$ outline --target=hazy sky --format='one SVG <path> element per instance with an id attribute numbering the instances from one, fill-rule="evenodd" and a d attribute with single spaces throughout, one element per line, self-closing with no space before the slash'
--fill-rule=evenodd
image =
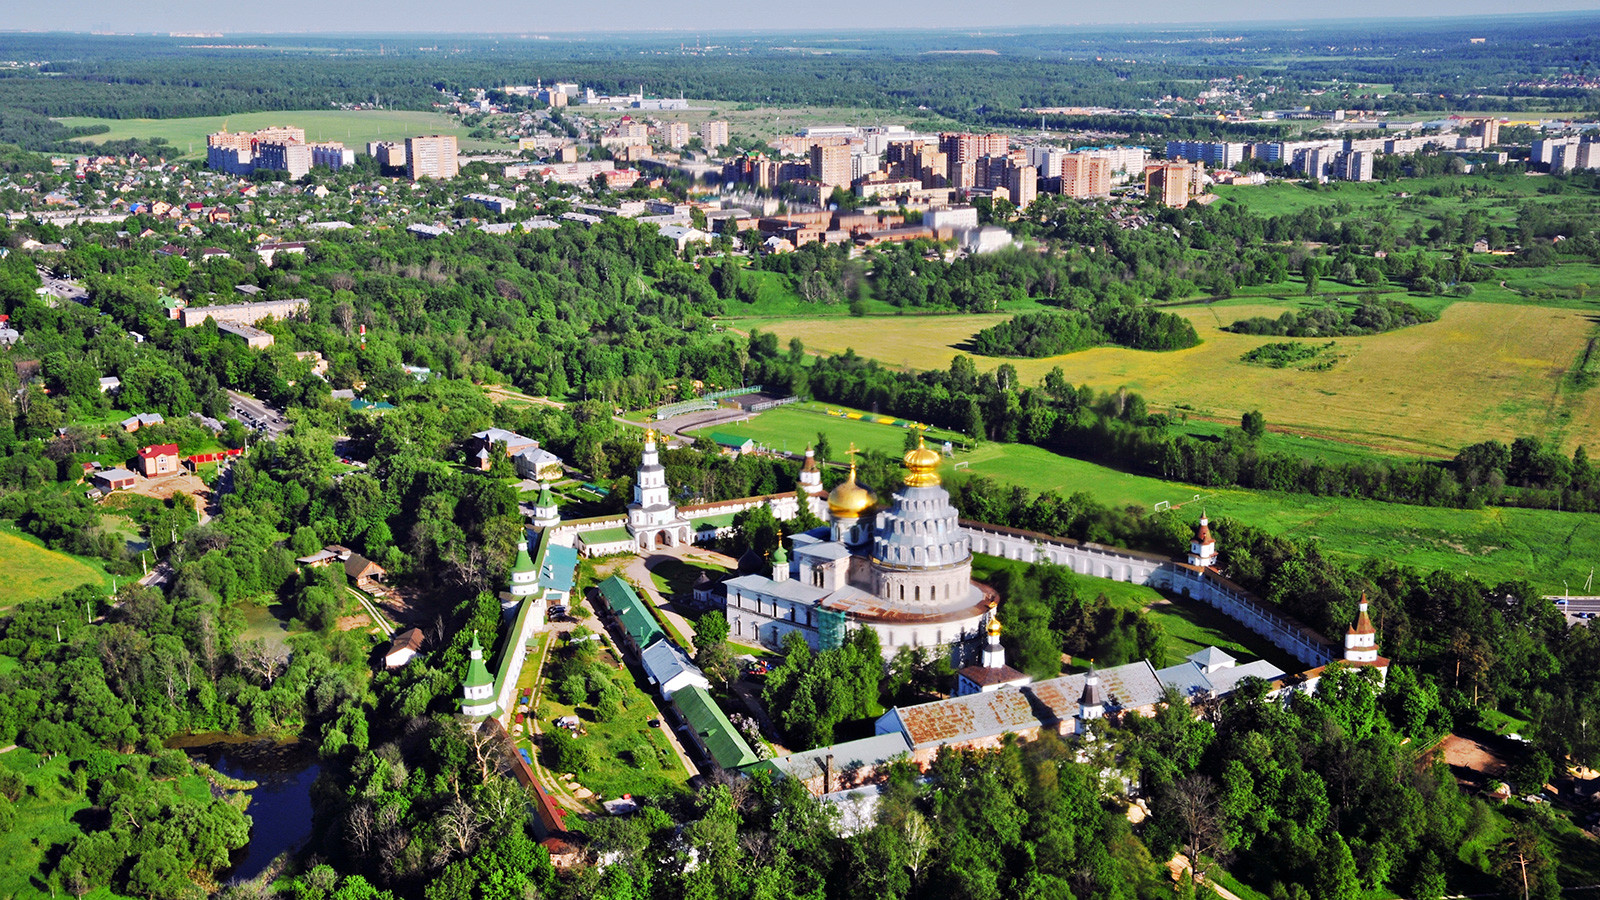
<path id="1" fill-rule="evenodd" d="M 1242 22 L 1330 17 L 1458 16 L 1600 9 L 1600 0 L 1447 0 L 1356 0 L 1344 3 L 1300 3 L 1283 0 L 1242 0 L 1224 5 L 1183 0 L 1135 0 L 1131 2 L 1077 2 L 1058 0 L 1001 0 L 997 3 L 968 0 L 924 0 L 920 2 L 862 3 L 857 0 L 808 0 L 800 4 L 720 0 L 613 0 L 597 3 L 557 3 L 505 0 L 446 3 L 428 0 L 73 0 L 5 0 L 0 3 L 0 29 L 148 32 L 392 32 L 405 31 L 528 34 L 586 31 L 699 30 L 766 28 L 781 30 L 904 27 L 966 27 L 1006 31 L 1028 26 L 1138 22 Z"/>

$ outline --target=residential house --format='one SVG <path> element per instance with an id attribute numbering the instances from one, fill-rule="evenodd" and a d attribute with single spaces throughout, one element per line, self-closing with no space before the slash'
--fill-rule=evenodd
<path id="1" fill-rule="evenodd" d="M 180 470 L 179 446 L 173 442 L 168 444 L 152 445 L 142 448 L 138 452 L 138 464 L 141 474 L 148 478 L 174 474 Z"/>
<path id="2" fill-rule="evenodd" d="M 352 553 L 343 561 L 347 576 L 354 582 L 357 588 L 370 594 L 380 594 L 386 591 L 383 581 L 387 573 L 380 565 L 358 554 Z"/>
<path id="3" fill-rule="evenodd" d="M 385 668 L 394 669 L 405 665 L 416 656 L 422 645 L 424 636 L 420 629 L 413 627 L 393 635 L 391 646 L 384 658 Z"/>

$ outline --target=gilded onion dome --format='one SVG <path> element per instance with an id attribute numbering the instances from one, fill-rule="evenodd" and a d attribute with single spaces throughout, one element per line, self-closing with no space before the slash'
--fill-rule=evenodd
<path id="1" fill-rule="evenodd" d="M 871 491 L 856 482 L 856 465 L 852 462 L 846 480 L 834 488 L 828 497 L 828 505 L 831 514 L 836 517 L 859 518 L 876 504 L 876 499 Z"/>
<path id="2" fill-rule="evenodd" d="M 909 472 L 905 482 L 908 487 L 921 487 L 936 486 L 941 483 L 938 471 L 941 461 L 940 454 L 925 446 L 922 435 L 919 431 L 917 447 L 906 454 L 903 459 L 905 465 Z"/>

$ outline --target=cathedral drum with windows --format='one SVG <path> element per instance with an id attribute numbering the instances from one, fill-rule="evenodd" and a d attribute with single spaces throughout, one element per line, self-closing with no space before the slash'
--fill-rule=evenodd
<path id="1" fill-rule="evenodd" d="M 972 656 L 983 629 L 990 599 L 971 581 L 971 543 L 959 525 L 959 516 L 939 478 L 940 455 L 919 442 L 905 457 L 905 486 L 882 508 L 871 491 L 858 483 L 853 463 L 846 479 L 827 496 L 829 527 L 794 536 L 792 553 L 775 554 L 773 576 L 747 575 L 727 581 L 727 612 L 733 639 L 777 647 L 788 632 L 799 632 L 815 648 L 835 646 L 846 628 L 870 627 L 878 634 L 885 658 L 894 655 L 901 647 L 938 648 L 959 665 Z"/>

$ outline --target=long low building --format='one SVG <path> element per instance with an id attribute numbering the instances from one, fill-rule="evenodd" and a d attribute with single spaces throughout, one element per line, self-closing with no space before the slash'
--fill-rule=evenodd
<path id="1" fill-rule="evenodd" d="M 185 328 L 198 327 L 208 318 L 215 320 L 218 324 L 251 325 L 263 319 L 284 319 L 305 313 L 310 302 L 302 297 L 297 299 L 277 300 L 207 306 L 189 306 L 179 310 L 179 318 Z"/>

